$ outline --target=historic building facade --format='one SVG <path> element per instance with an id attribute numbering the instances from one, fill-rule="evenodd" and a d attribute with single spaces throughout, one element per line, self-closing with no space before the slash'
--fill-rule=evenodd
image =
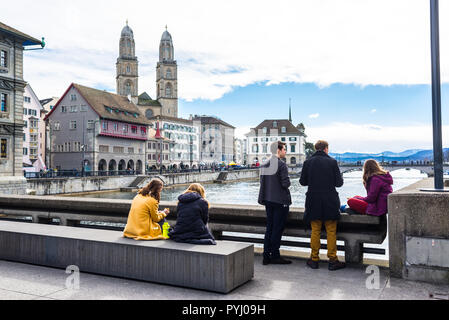
<path id="1" fill-rule="evenodd" d="M 52 98 L 41 99 L 40 102 L 43 108 L 43 112 L 41 114 L 41 121 L 39 125 L 39 132 L 42 132 L 45 137 L 44 143 L 44 147 L 42 151 L 42 159 L 44 159 L 47 168 L 49 167 L 50 159 L 50 143 L 49 139 L 50 135 L 50 127 L 46 125 L 45 117 L 54 107 L 59 100 L 59 97 L 50 97 Z"/>
<path id="2" fill-rule="evenodd" d="M 17 194 L 22 194 L 26 193 L 26 181 L 23 175 L 23 129 L 24 125 L 23 116 L 24 90 L 26 83 L 23 78 L 23 52 L 25 47 L 39 45 L 42 49 L 44 45 L 43 41 L 38 40 L 0 22 L 0 178 L 0 193 Z"/>
<path id="3" fill-rule="evenodd" d="M 155 129 L 149 127 L 149 134 L 148 138 L 146 151 L 147 169 L 150 170 L 168 169 L 172 163 L 172 150 L 174 146 L 174 141 L 162 136 L 160 128 L 158 128 L 158 122 Z"/>
<path id="4" fill-rule="evenodd" d="M 99 171 L 103 174 L 114 175 L 132 171 L 143 174 L 145 167 L 146 143 L 148 139 L 148 127 L 149 123 L 140 113 L 136 105 L 129 101 L 126 97 L 76 84 L 72 84 L 67 90 L 45 119 L 50 129 L 50 152 L 49 167 L 61 170 Z"/>
<path id="5" fill-rule="evenodd" d="M 170 157 L 171 163 L 176 168 L 182 167 L 187 168 L 198 168 L 200 160 L 200 127 L 201 125 L 199 121 L 190 120 L 179 118 L 164 116 L 156 116 L 151 119 L 152 128 L 156 128 L 159 126 L 162 137 L 171 140 L 171 153 Z"/>
<path id="6" fill-rule="evenodd" d="M 31 166 L 37 171 L 46 169 L 45 164 L 45 126 L 43 123 L 43 119 L 42 115 L 45 114 L 44 109 L 29 83 L 27 84 L 24 93 L 24 106 L 23 113 L 24 127 L 23 150 L 23 161 L 24 167 Z"/>
<path id="7" fill-rule="evenodd" d="M 192 119 L 199 122 L 201 126 L 200 144 L 201 150 L 200 161 L 206 164 L 218 164 L 222 163 L 229 164 L 234 160 L 234 141 L 235 127 L 227 123 L 216 117 L 208 116 L 196 116 Z"/>
<path id="8" fill-rule="evenodd" d="M 255 128 L 251 129 L 250 133 L 246 134 L 247 140 L 248 164 L 252 165 L 258 162 L 261 163 L 267 160 L 271 157 L 270 146 L 274 141 L 281 141 L 286 143 L 287 148 L 286 163 L 290 166 L 296 166 L 303 163 L 305 160 L 305 141 L 303 133 L 294 126 L 290 120 L 283 119 L 279 120 L 266 120 L 261 123 Z"/>

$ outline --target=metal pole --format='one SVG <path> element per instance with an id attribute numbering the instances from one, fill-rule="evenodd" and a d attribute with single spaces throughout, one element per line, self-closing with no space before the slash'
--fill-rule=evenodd
<path id="1" fill-rule="evenodd" d="M 431 39 L 432 73 L 432 103 L 433 125 L 433 140 L 434 162 L 434 175 L 435 189 L 440 190 L 444 189 L 443 176 L 443 165 L 442 142 L 442 129 L 441 106 L 441 93 L 440 70 L 439 33 L 439 0 L 430 0 L 431 18 Z"/>

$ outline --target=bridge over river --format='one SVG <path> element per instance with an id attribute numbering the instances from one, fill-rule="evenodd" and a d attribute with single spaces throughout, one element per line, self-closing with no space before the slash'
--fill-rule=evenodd
<path id="1" fill-rule="evenodd" d="M 434 176 L 434 169 L 433 164 L 385 164 L 381 166 L 386 170 L 391 172 L 402 169 L 415 169 L 420 171 L 426 174 L 430 177 Z M 340 170 L 342 174 L 355 171 L 363 171 L 363 164 L 339 164 Z M 447 174 L 449 171 L 449 164 L 443 166 L 443 172 Z M 300 174 L 302 170 L 302 167 L 297 167 L 294 171 L 295 173 Z"/>

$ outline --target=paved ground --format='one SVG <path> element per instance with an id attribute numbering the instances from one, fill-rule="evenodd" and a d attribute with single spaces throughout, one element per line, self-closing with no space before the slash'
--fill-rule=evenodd
<path id="1" fill-rule="evenodd" d="M 389 278 L 388 269 L 380 267 L 379 280 L 379 289 L 367 289 L 367 283 L 373 286 L 375 281 L 369 281 L 374 275 L 365 273 L 368 266 L 360 267 L 352 267 L 334 272 L 327 271 L 327 265 L 324 261 L 319 270 L 313 270 L 306 268 L 304 259 L 295 258 L 292 265 L 282 266 L 276 265 L 262 266 L 260 254 L 255 256 L 255 276 L 253 280 L 226 295 L 196 290 L 83 273 L 80 274 L 79 290 L 67 289 L 66 282 L 68 275 L 64 270 L 9 262 L 0 260 L 0 300 L 40 300 L 44 299 L 69 300 L 202 300 L 311 300 L 319 299 L 328 300 L 409 300 L 448 299 L 449 285 L 435 285 Z M 428 294 L 437 294 L 432 299 Z"/>

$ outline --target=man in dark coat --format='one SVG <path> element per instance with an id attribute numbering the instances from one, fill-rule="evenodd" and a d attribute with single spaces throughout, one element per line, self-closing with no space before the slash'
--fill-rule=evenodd
<path id="1" fill-rule="evenodd" d="M 272 157 L 266 162 L 261 165 L 260 174 L 260 189 L 258 203 L 266 207 L 267 219 L 267 224 L 264 244 L 263 265 L 272 264 L 289 264 L 292 262 L 281 257 L 279 251 L 283 230 L 284 232 L 285 224 L 289 211 L 289 207 L 292 203 L 289 188 L 291 184 L 288 173 L 288 168 L 286 164 L 283 160 L 286 154 L 286 144 L 282 142 L 274 142 L 271 146 Z"/>
<path id="2" fill-rule="evenodd" d="M 326 228 L 329 264 L 328 268 L 332 271 L 344 268 L 345 264 L 338 261 L 336 240 L 337 222 L 340 217 L 340 199 L 335 187 L 342 187 L 344 182 L 337 161 L 328 155 L 329 149 L 328 142 L 320 140 L 315 145 L 316 152 L 310 159 L 306 160 L 303 166 L 300 180 L 300 184 L 304 186 L 308 186 L 308 190 L 306 197 L 304 222 L 311 225 L 312 230 L 311 239 L 311 248 L 312 250 L 311 259 L 307 261 L 307 265 L 313 269 L 319 269 L 319 256 L 321 233 L 323 222 Z"/>

